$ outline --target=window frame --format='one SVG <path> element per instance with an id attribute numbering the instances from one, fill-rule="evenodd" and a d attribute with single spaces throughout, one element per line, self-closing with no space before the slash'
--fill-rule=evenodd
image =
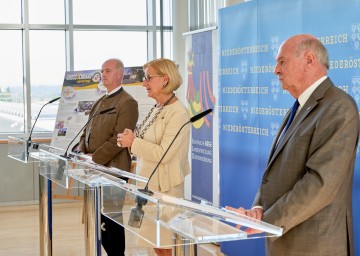
<path id="1" fill-rule="evenodd" d="M 157 21 L 157 10 L 162 13 L 168 11 L 170 19 L 172 19 L 172 10 L 164 10 L 164 1 L 168 1 L 167 6 L 171 8 L 173 0 L 145 0 L 147 5 L 147 26 L 111 25 L 81 25 L 73 24 L 73 8 L 72 6 L 73 0 L 64 0 L 64 5 L 65 19 L 64 24 L 29 24 L 29 0 L 21 0 L 21 15 L 22 19 L 21 24 L 10 24 L 0 23 L 0 30 L 20 30 L 22 34 L 23 75 L 24 119 L 24 133 L 0 133 L 0 140 L 5 139 L 9 136 L 25 135 L 29 133 L 32 127 L 31 110 L 31 89 L 30 54 L 29 35 L 31 30 L 54 30 L 65 31 L 65 47 L 66 71 L 74 71 L 74 31 L 138 31 L 147 33 L 147 60 L 162 57 L 172 58 L 173 54 L 172 49 L 173 42 L 164 42 L 163 37 L 163 33 L 173 33 L 172 20 L 164 22 L 169 26 L 164 26 L 163 15 L 160 15 L 160 21 Z M 37 137 L 52 137 L 52 132 L 35 132 Z M 167 54 L 162 50 L 158 53 L 158 45 L 160 45 L 160 49 L 171 49 Z M 161 34 L 160 39 L 157 37 L 157 33 Z"/>

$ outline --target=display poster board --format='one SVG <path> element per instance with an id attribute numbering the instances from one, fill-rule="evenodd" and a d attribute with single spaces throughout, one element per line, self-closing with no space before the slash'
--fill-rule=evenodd
<path id="1" fill-rule="evenodd" d="M 88 120 L 88 116 L 91 108 L 96 100 L 106 93 L 106 88 L 101 81 L 101 70 L 85 70 L 81 71 L 66 71 L 61 93 L 61 97 L 58 110 L 53 134 L 51 142 L 51 146 L 66 150 L 68 146 L 70 150 L 79 140 L 74 138 L 84 126 Z M 142 87 L 143 69 L 142 67 L 125 67 L 122 87 L 138 101 L 139 107 L 139 121 L 144 117 L 149 110 L 153 102 L 147 95 L 146 90 Z M 73 139 L 75 141 L 68 145 Z"/>

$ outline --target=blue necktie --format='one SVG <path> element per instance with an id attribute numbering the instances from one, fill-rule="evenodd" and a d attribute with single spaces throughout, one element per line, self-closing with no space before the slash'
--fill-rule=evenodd
<path id="1" fill-rule="evenodd" d="M 294 103 L 293 108 L 292 106 L 291 112 L 286 124 L 285 128 L 284 128 L 280 138 L 279 139 L 275 147 L 274 152 L 275 150 L 280 143 L 285 134 L 292 122 L 296 114 L 297 110 L 299 106 L 299 103 L 297 99 Z"/>
<path id="2" fill-rule="evenodd" d="M 294 103 L 294 104 L 291 110 L 290 116 L 288 120 L 284 129 L 283 135 L 284 135 L 291 124 L 296 114 L 297 110 L 299 106 L 299 103 L 297 99 Z"/>

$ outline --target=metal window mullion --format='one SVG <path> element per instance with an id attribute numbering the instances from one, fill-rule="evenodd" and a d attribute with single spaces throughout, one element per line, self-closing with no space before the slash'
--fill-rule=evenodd
<path id="1" fill-rule="evenodd" d="M 32 126 L 31 119 L 31 85 L 30 80 L 31 82 L 30 75 L 30 54 L 29 31 L 29 15 L 28 0 L 22 0 L 22 21 L 24 28 L 22 33 L 23 59 L 23 82 L 24 104 L 24 129 L 25 133 L 30 132 Z"/>
<path id="2" fill-rule="evenodd" d="M 164 28 L 163 30 L 164 23 L 164 19 L 163 15 L 164 9 L 163 4 L 163 0 L 160 0 L 160 9 L 159 7 L 160 11 L 160 40 L 161 48 L 160 46 L 161 52 L 160 51 L 161 56 L 159 57 L 164 57 Z"/>
<path id="3" fill-rule="evenodd" d="M 141 26 L 121 25 L 78 25 L 74 24 L 76 25 L 72 25 L 74 30 L 89 31 L 141 31 L 146 31 L 151 30 L 152 26 L 153 25 L 145 26 Z"/>
<path id="4" fill-rule="evenodd" d="M 198 0 L 188 0 L 188 7 L 189 23 L 189 27 L 190 31 L 199 29 L 199 4 Z"/>
<path id="5" fill-rule="evenodd" d="M 203 28 L 203 26 L 204 8 L 203 0 L 198 0 L 197 3 L 197 28 L 199 29 Z"/>
<path id="6" fill-rule="evenodd" d="M 200 29 L 212 26 L 216 26 L 217 22 L 217 17 L 218 7 L 220 8 L 224 7 L 225 0 L 188 0 L 188 4 L 189 26 L 189 31 L 197 30 Z"/>
<path id="7" fill-rule="evenodd" d="M 156 26 L 156 0 L 152 0 L 152 17 L 151 15 L 152 21 L 151 25 L 152 39 L 152 43 L 153 59 L 157 58 L 157 38 L 156 31 L 157 33 Z"/>
<path id="8" fill-rule="evenodd" d="M 209 25 L 210 22 L 209 17 L 210 8 L 209 0 L 205 0 L 204 3 L 204 22 L 203 20 L 204 27 L 210 26 Z"/>
<path id="9" fill-rule="evenodd" d="M 0 24 L 0 30 L 18 30 L 22 29 L 20 30 L 24 29 L 24 25 L 22 24 L 6 24 L 2 23 L 4 24 Z"/>
<path id="10" fill-rule="evenodd" d="M 147 38 L 148 42 L 147 44 L 148 54 L 147 59 L 150 60 L 155 59 L 157 55 L 157 51 L 156 42 L 157 42 L 156 35 L 156 1 L 154 0 L 147 0 Z"/>
<path id="11" fill-rule="evenodd" d="M 66 25 L 65 34 L 65 47 L 66 67 L 66 71 L 74 71 L 74 36 L 73 15 L 73 1 L 71 0 L 65 0 L 65 21 Z"/>

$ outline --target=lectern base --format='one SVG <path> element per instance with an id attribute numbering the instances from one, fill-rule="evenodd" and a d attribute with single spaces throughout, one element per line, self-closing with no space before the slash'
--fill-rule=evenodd
<path id="1" fill-rule="evenodd" d="M 173 240 L 174 244 L 172 252 L 172 256 L 197 256 L 197 245 L 195 244 L 188 243 L 185 241 L 187 240 L 182 237 L 174 233 Z"/>

